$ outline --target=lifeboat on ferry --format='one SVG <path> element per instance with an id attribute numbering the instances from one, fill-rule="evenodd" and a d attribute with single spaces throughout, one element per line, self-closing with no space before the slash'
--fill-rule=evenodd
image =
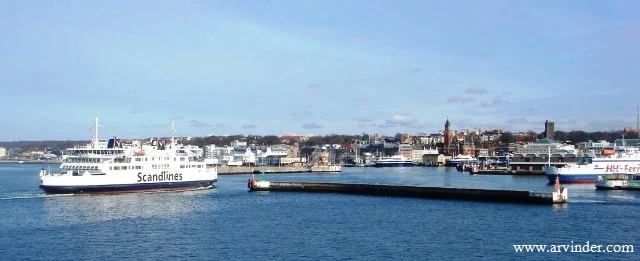
<path id="1" fill-rule="evenodd" d="M 143 150 L 139 150 L 134 152 L 134 156 L 143 156 L 145 155 L 145 151 Z"/>
<path id="2" fill-rule="evenodd" d="M 612 148 L 605 148 L 601 151 L 601 155 L 606 156 L 610 156 L 615 154 L 615 150 Z"/>

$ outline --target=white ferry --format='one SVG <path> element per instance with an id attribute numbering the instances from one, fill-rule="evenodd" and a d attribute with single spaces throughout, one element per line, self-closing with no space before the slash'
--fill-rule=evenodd
<path id="1" fill-rule="evenodd" d="M 452 167 L 456 167 L 459 165 L 464 164 L 468 164 L 477 163 L 477 159 L 469 155 L 458 155 L 449 160 L 446 166 Z"/>
<path id="2" fill-rule="evenodd" d="M 374 161 L 374 167 L 397 167 L 414 166 L 414 162 L 410 159 L 407 158 L 402 155 L 394 155 L 396 156 L 387 157 L 383 157 L 378 160 Z"/>
<path id="3" fill-rule="evenodd" d="M 634 190 L 640 190 L 640 169 L 637 174 L 607 174 L 599 176 L 596 182 L 596 189 L 603 190 L 615 190 L 619 189 Z"/>
<path id="4" fill-rule="evenodd" d="M 595 183 L 599 175 L 612 174 L 636 174 L 640 173 L 640 151 L 636 148 L 620 146 L 613 148 L 606 148 L 602 150 L 600 154 L 582 157 L 578 163 L 574 165 L 557 166 L 545 166 L 545 171 L 549 181 L 551 184 L 558 176 L 560 183 Z"/>
<path id="5" fill-rule="evenodd" d="M 51 173 L 43 168 L 39 174 L 42 189 L 49 194 L 135 192 L 144 191 L 162 191 L 183 190 L 214 187 L 217 178 L 217 169 L 215 165 L 204 162 L 198 154 L 199 147 L 180 145 L 175 143 L 173 124 L 171 140 L 153 139 L 145 144 L 136 140 L 128 142 L 115 138 L 104 141 L 98 141 L 98 121 L 96 117 L 95 130 L 95 135 L 92 143 L 84 147 L 67 149 L 64 154 L 59 173 Z"/>

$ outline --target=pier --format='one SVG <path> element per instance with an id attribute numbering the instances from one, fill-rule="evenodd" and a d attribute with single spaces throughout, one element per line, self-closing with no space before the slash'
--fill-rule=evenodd
<path id="1" fill-rule="evenodd" d="M 368 195 L 406 197 L 444 199 L 451 199 L 477 201 L 510 202 L 519 203 L 554 204 L 566 203 L 568 198 L 568 192 L 566 188 L 561 188 L 557 184 L 554 192 L 542 192 L 507 190 L 475 189 L 461 188 L 433 187 L 406 186 L 392 185 L 366 184 L 328 183 L 302 182 L 272 182 L 261 180 L 249 179 L 248 185 L 249 191 L 267 191 L 300 192 L 339 193 Z"/>

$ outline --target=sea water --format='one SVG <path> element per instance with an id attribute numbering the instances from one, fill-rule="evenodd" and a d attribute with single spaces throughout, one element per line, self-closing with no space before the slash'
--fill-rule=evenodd
<path id="1" fill-rule="evenodd" d="M 287 192 L 249 192 L 246 185 L 251 175 L 220 175 L 216 188 L 183 192 L 110 195 L 44 195 L 39 188 L 38 170 L 43 167 L 57 170 L 57 165 L 0 164 L 0 259 L 5 260 L 182 260 L 494 260 L 605 259 L 638 260 L 640 256 L 640 191 L 597 191 L 593 184 L 568 185 L 571 203 L 560 205 L 538 205 L 354 195 Z M 553 190 L 544 176 L 514 176 L 470 175 L 451 168 L 406 167 L 402 168 L 345 168 L 343 173 L 322 174 L 310 173 L 265 175 L 269 181 L 307 181 L 409 185 L 549 191 Z M 633 253 L 577 252 L 585 245 L 635 245 Z M 517 253 L 513 245 L 544 245 L 547 249 L 541 253 Z M 562 251 L 548 252 L 553 247 Z"/>

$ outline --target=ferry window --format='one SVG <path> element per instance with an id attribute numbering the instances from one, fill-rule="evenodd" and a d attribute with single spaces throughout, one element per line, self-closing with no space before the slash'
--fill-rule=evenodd
<path id="1" fill-rule="evenodd" d="M 119 166 L 115 166 L 114 165 L 113 170 L 120 170 L 120 167 Z"/>
<path id="2" fill-rule="evenodd" d="M 135 161 L 141 161 L 143 159 L 139 158 L 136 158 Z"/>
<path id="3" fill-rule="evenodd" d="M 110 165 L 109 170 L 113 170 L 113 166 L 112 168 Z"/>
<path id="4" fill-rule="evenodd" d="M 202 165 L 197 165 L 197 168 L 202 168 Z"/>
<path id="5" fill-rule="evenodd" d="M 182 157 L 181 156 L 180 161 L 184 161 L 185 159 L 186 158 Z"/>
<path id="6" fill-rule="evenodd" d="M 184 168 L 186 166 L 184 165 L 180 165 L 180 168 Z"/>

